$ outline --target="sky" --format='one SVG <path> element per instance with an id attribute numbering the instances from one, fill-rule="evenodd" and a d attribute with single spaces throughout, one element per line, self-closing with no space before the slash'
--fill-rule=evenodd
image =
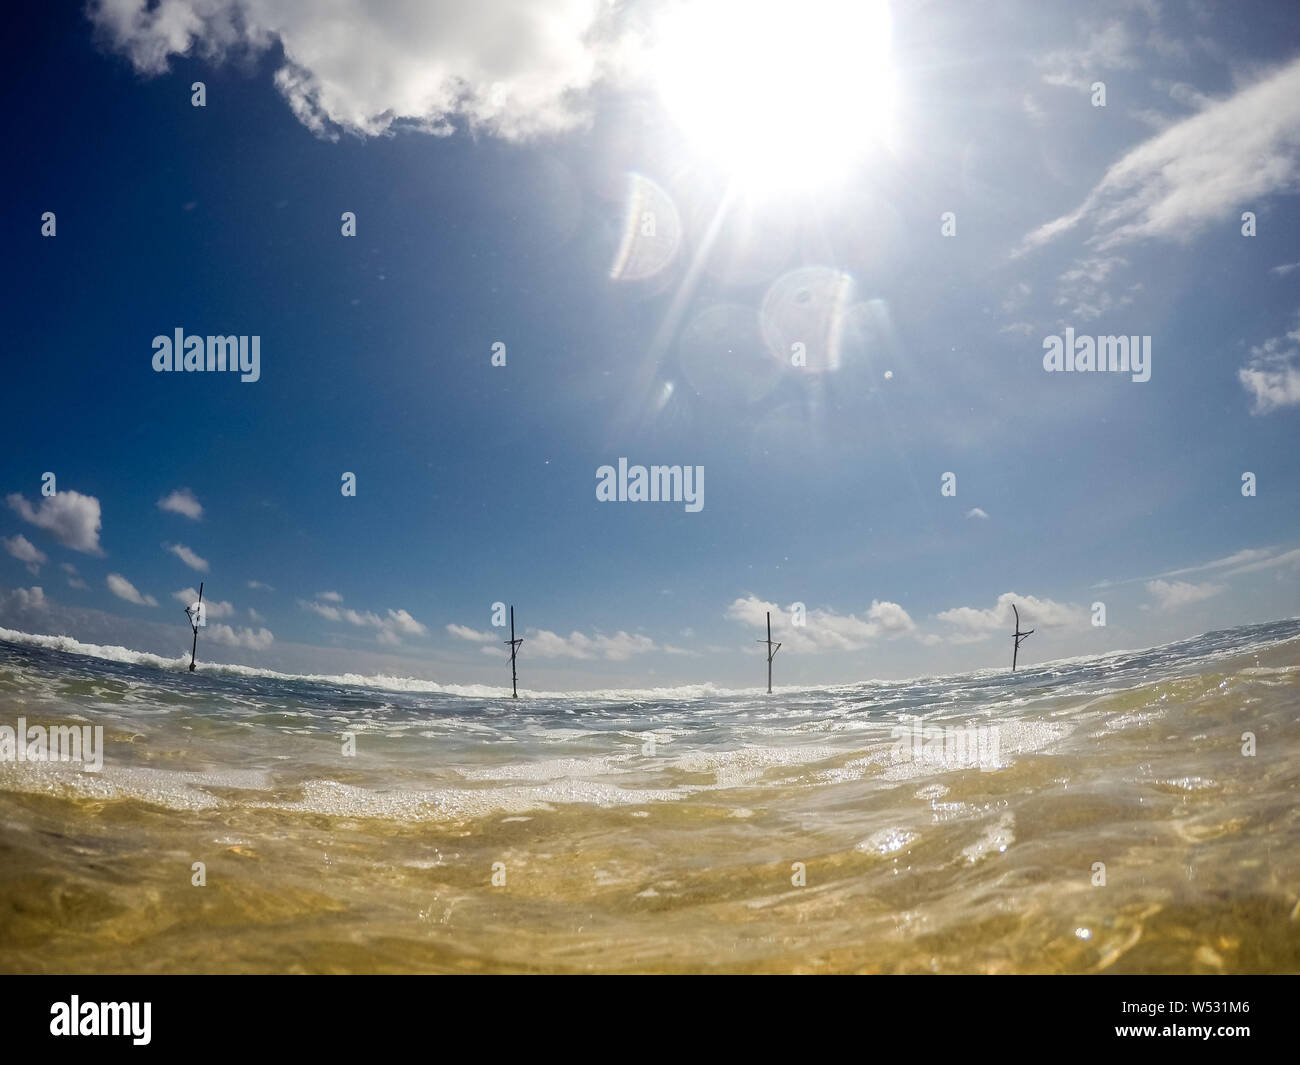
<path id="1" fill-rule="evenodd" d="M 452 684 L 509 684 L 498 602 L 515 605 L 524 690 L 763 684 L 765 613 L 772 611 L 777 684 L 834 684 L 1010 665 L 1012 603 L 1035 634 L 1020 650 L 1022 663 L 1136 647 L 1300 613 L 1300 26 L 1292 3 L 1215 4 L 1204 0 L 1097 3 L 607 3 L 585 0 L 303 5 L 285 0 L 113 0 L 15 13 L 5 41 L 7 375 L 0 435 L 0 627 L 179 656 L 192 642 L 183 609 L 201 580 L 209 610 L 198 657 L 299 673 L 398 674 Z M 156 338 L 186 335 L 258 337 L 257 373 L 156 371 Z M 697 502 L 599 499 L 600 469 L 620 464 L 696 469 Z M 1047 369 L 1051 338 L 1149 337 L 1145 373 Z"/>

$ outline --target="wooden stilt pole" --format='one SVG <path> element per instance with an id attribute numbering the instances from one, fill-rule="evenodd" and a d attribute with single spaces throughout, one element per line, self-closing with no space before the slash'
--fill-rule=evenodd
<path id="1" fill-rule="evenodd" d="M 196 609 L 191 613 L 192 608 L 187 608 L 186 613 L 190 618 L 193 631 L 192 656 L 189 671 L 193 672 L 196 668 L 195 662 L 197 642 L 197 634 L 201 623 L 202 613 L 203 582 L 200 583 L 199 597 Z"/>
<path id="2" fill-rule="evenodd" d="M 781 648 L 781 643 L 776 643 L 774 647 L 771 637 L 771 631 L 770 612 L 767 612 L 767 639 L 756 641 L 767 646 L 768 681 L 767 691 L 770 694 L 772 690 L 772 661 L 776 653 Z"/>
<path id="3" fill-rule="evenodd" d="M 517 698 L 517 683 L 516 660 L 518 647 L 524 642 L 522 638 L 515 639 L 514 618 L 513 606 L 510 606 L 510 615 L 511 639 L 507 641 L 511 649 L 512 685 L 512 698 Z"/>
<path id="4" fill-rule="evenodd" d="M 1020 643 L 1036 630 L 1029 630 L 1023 633 L 1019 630 L 1019 624 L 1018 611 L 1013 603 L 1013 612 L 1015 616 L 1015 631 L 1013 635 L 1014 640 L 1013 659 L 1013 672 L 1015 671 Z"/>

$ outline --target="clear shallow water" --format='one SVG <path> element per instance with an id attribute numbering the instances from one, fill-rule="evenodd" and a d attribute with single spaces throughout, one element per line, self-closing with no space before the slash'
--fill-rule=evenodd
<path id="1" fill-rule="evenodd" d="M 508 697 L 389 678 L 288 678 L 235 667 L 188 674 L 182 664 L 112 648 L 74 655 L 72 642 L 0 633 L 0 724 L 103 724 L 104 770 L 87 774 L 73 764 L 0 762 L 0 970 L 65 972 L 684 971 L 1194 972 L 1300 971 L 1300 619 L 1209 634 L 1167 647 L 1025 669 L 774 693 L 695 690 Z M 894 731 L 903 715 L 918 715 L 927 729 L 995 726 L 997 743 L 983 762 L 949 748 L 915 757 Z M 192 886 L 192 863 L 205 863 L 207 886 Z M 1242 756 L 1245 731 L 1256 735 L 1257 755 Z M 1095 862 L 1105 863 L 1106 885 L 1094 886 Z"/>

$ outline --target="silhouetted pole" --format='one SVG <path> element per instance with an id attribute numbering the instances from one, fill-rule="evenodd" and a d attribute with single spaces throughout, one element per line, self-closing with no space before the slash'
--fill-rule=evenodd
<path id="1" fill-rule="evenodd" d="M 1019 625 L 1018 612 L 1013 603 L 1013 612 L 1015 615 L 1015 624 L 1013 658 L 1013 672 L 1015 671 L 1020 643 L 1036 630 L 1032 630 L 1022 633 L 1019 629 Z"/>
<path id="2" fill-rule="evenodd" d="M 771 633 L 770 612 L 767 612 L 767 639 L 756 641 L 761 644 L 766 643 L 768 650 L 767 658 L 768 668 L 768 693 L 770 694 L 772 690 L 772 661 L 777 651 L 781 648 L 781 643 L 776 643 L 774 648 Z"/>
<path id="3" fill-rule="evenodd" d="M 201 615 L 202 600 L 203 588 L 203 582 L 200 583 L 199 596 L 196 608 L 186 608 L 187 616 L 190 616 L 191 624 L 193 629 L 192 658 L 189 671 L 193 672 L 196 668 L 195 661 L 197 642 L 197 636 Z"/>
<path id="4" fill-rule="evenodd" d="M 512 683 L 512 698 L 517 698 L 517 687 L 516 658 L 518 647 L 524 642 L 522 638 L 516 639 L 515 635 L 513 606 L 510 606 L 510 613 L 511 638 L 508 642 L 511 649 Z"/>

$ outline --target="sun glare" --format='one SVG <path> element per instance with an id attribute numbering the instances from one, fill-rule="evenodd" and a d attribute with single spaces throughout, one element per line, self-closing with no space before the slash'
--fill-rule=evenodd
<path id="1" fill-rule="evenodd" d="M 895 91 L 890 42 L 891 21 L 885 0 L 698 0 L 668 9 L 655 28 L 654 79 L 665 108 L 701 156 L 726 170 L 739 187 L 751 192 L 813 191 L 843 178 L 875 149 L 892 147 Z"/>

